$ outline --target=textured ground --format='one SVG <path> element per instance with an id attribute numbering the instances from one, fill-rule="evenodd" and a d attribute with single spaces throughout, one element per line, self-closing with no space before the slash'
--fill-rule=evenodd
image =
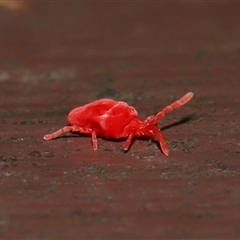
<path id="1" fill-rule="evenodd" d="M 90 3 L 84 2 L 27 3 L 18 8 L 2 6 L 0 10 L 0 203 L 0 239 L 84 239 L 88 238 L 129 239 L 192 238 L 240 238 L 240 127 L 240 90 L 239 86 L 240 66 L 240 21 L 239 16 L 240 4 L 219 2 L 212 3 L 196 2 L 166 3 L 121 2 Z M 173 112 L 159 123 L 170 149 L 170 156 L 164 156 L 156 144 L 143 140 L 136 140 L 127 153 L 122 150 L 123 141 L 110 141 L 99 139 L 98 151 L 92 151 L 90 138 L 71 134 L 53 141 L 43 141 L 43 135 L 50 133 L 67 124 L 66 117 L 71 109 L 102 97 L 106 97 L 126 101 L 137 109 L 141 118 L 154 114 L 170 103 L 182 96 L 189 91 L 194 92 L 194 97 L 189 103 Z"/>

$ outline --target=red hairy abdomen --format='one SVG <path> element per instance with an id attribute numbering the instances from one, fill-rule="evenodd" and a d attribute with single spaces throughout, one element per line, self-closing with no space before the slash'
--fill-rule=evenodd
<path id="1" fill-rule="evenodd" d="M 98 136 L 109 138 L 122 138 L 127 136 L 129 134 L 125 130 L 128 125 L 135 119 L 136 119 L 138 115 L 135 109 L 124 102 L 116 102 L 110 99 L 101 99 L 74 109 L 69 113 L 68 118 L 70 125 L 81 127 L 86 127 L 91 129 L 95 131 Z"/>

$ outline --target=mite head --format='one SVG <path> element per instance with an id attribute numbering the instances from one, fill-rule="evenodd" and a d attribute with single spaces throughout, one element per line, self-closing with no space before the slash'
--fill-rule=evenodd
<path id="1" fill-rule="evenodd" d="M 164 137 L 158 128 L 157 125 L 158 118 L 156 116 L 158 115 L 155 116 L 150 116 L 144 121 L 137 119 L 136 120 L 132 126 L 132 130 L 130 136 L 127 140 L 124 147 L 125 150 L 128 150 L 129 147 L 131 142 L 132 137 L 145 137 L 150 139 L 153 140 L 156 138 L 160 145 L 161 149 L 165 155 L 169 155 L 169 151 Z"/>
<path id="2" fill-rule="evenodd" d="M 147 119 L 143 121 L 139 120 L 141 119 L 136 119 L 136 120 L 133 125 L 133 128 L 134 136 L 139 137 L 143 136 L 147 137 L 151 139 L 154 139 L 155 135 L 155 129 L 157 126 L 157 124 L 156 117 L 152 115 L 152 116 L 147 117 Z"/>
<path id="3" fill-rule="evenodd" d="M 168 113 L 181 106 L 188 102 L 193 96 L 193 92 L 189 92 L 181 98 L 173 103 L 169 105 L 155 115 L 150 116 L 144 121 L 139 120 L 134 123 L 134 130 L 131 135 L 132 135 L 129 140 L 128 138 L 125 145 L 125 149 L 128 149 L 132 137 L 134 136 L 138 137 L 143 136 L 150 138 L 152 140 L 156 137 L 164 154 L 166 155 L 170 154 L 164 137 L 160 131 L 157 126 L 157 122 L 162 118 Z"/>

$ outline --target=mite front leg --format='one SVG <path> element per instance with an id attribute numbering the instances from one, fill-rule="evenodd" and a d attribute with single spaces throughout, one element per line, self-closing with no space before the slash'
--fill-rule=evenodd
<path id="1" fill-rule="evenodd" d="M 154 131 L 156 136 L 157 136 L 158 141 L 160 145 L 162 151 L 167 157 L 169 154 L 169 150 L 165 139 L 161 132 L 156 128 Z"/>
<path id="2" fill-rule="evenodd" d="M 166 107 L 155 116 L 155 122 L 156 122 L 160 119 L 164 117 L 164 116 L 172 111 L 177 108 L 185 104 L 193 97 L 193 93 L 191 92 L 188 93 L 183 96 L 183 97 L 171 104 Z"/>

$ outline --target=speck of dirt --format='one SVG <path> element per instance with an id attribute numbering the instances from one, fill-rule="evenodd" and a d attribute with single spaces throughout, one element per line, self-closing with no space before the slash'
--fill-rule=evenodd
<path id="1" fill-rule="evenodd" d="M 69 111 L 70 110 L 63 107 L 61 108 L 50 108 L 46 111 L 44 115 L 47 117 L 52 116 L 60 116 L 67 115 Z"/>
<path id="2" fill-rule="evenodd" d="M 15 156 L 11 156 L 7 157 L 3 156 L 0 156 L 0 164 L 2 165 L 1 168 L 4 169 L 8 168 L 8 167 L 12 166 L 14 167 L 18 165 L 17 162 L 19 159 L 20 161 L 20 158 Z"/>
<path id="3" fill-rule="evenodd" d="M 41 124 L 48 123 L 48 121 L 40 120 L 25 120 L 21 121 L 12 123 L 15 125 L 28 125 Z"/>
<path id="4" fill-rule="evenodd" d="M 7 141 L 12 142 L 19 142 L 23 141 L 23 138 L 11 137 L 7 139 L 9 140 Z"/>
<path id="5" fill-rule="evenodd" d="M 0 156 L 0 162 L 6 162 L 15 161 L 19 160 L 19 158 L 15 156 L 6 157 L 4 156 Z"/>
<path id="6" fill-rule="evenodd" d="M 7 117 L 23 116 L 26 114 L 28 114 L 31 112 L 28 110 L 1 110 L 0 112 L 0 116 Z"/>
<path id="7" fill-rule="evenodd" d="M 7 158 L 3 156 L 0 156 L 0 162 L 6 162 L 7 160 Z"/>
<path id="8" fill-rule="evenodd" d="M 54 155 L 52 151 L 50 150 L 45 150 L 41 152 L 39 151 L 33 150 L 35 151 L 33 151 L 29 153 L 28 154 L 29 157 L 34 157 L 39 158 L 44 157 L 42 158 L 46 157 L 44 158 L 50 158 L 54 157 Z"/>
<path id="9" fill-rule="evenodd" d="M 28 154 L 28 155 L 32 157 L 40 157 L 43 155 L 38 151 L 33 151 Z"/>
<path id="10" fill-rule="evenodd" d="M 116 90 L 112 88 L 108 88 L 104 89 L 97 94 L 97 98 L 105 98 L 118 99 L 120 95 L 120 93 Z"/>
<path id="11" fill-rule="evenodd" d="M 55 156 L 54 155 L 52 151 L 50 150 L 47 150 L 43 151 L 41 155 L 44 157 L 50 158 Z"/>

